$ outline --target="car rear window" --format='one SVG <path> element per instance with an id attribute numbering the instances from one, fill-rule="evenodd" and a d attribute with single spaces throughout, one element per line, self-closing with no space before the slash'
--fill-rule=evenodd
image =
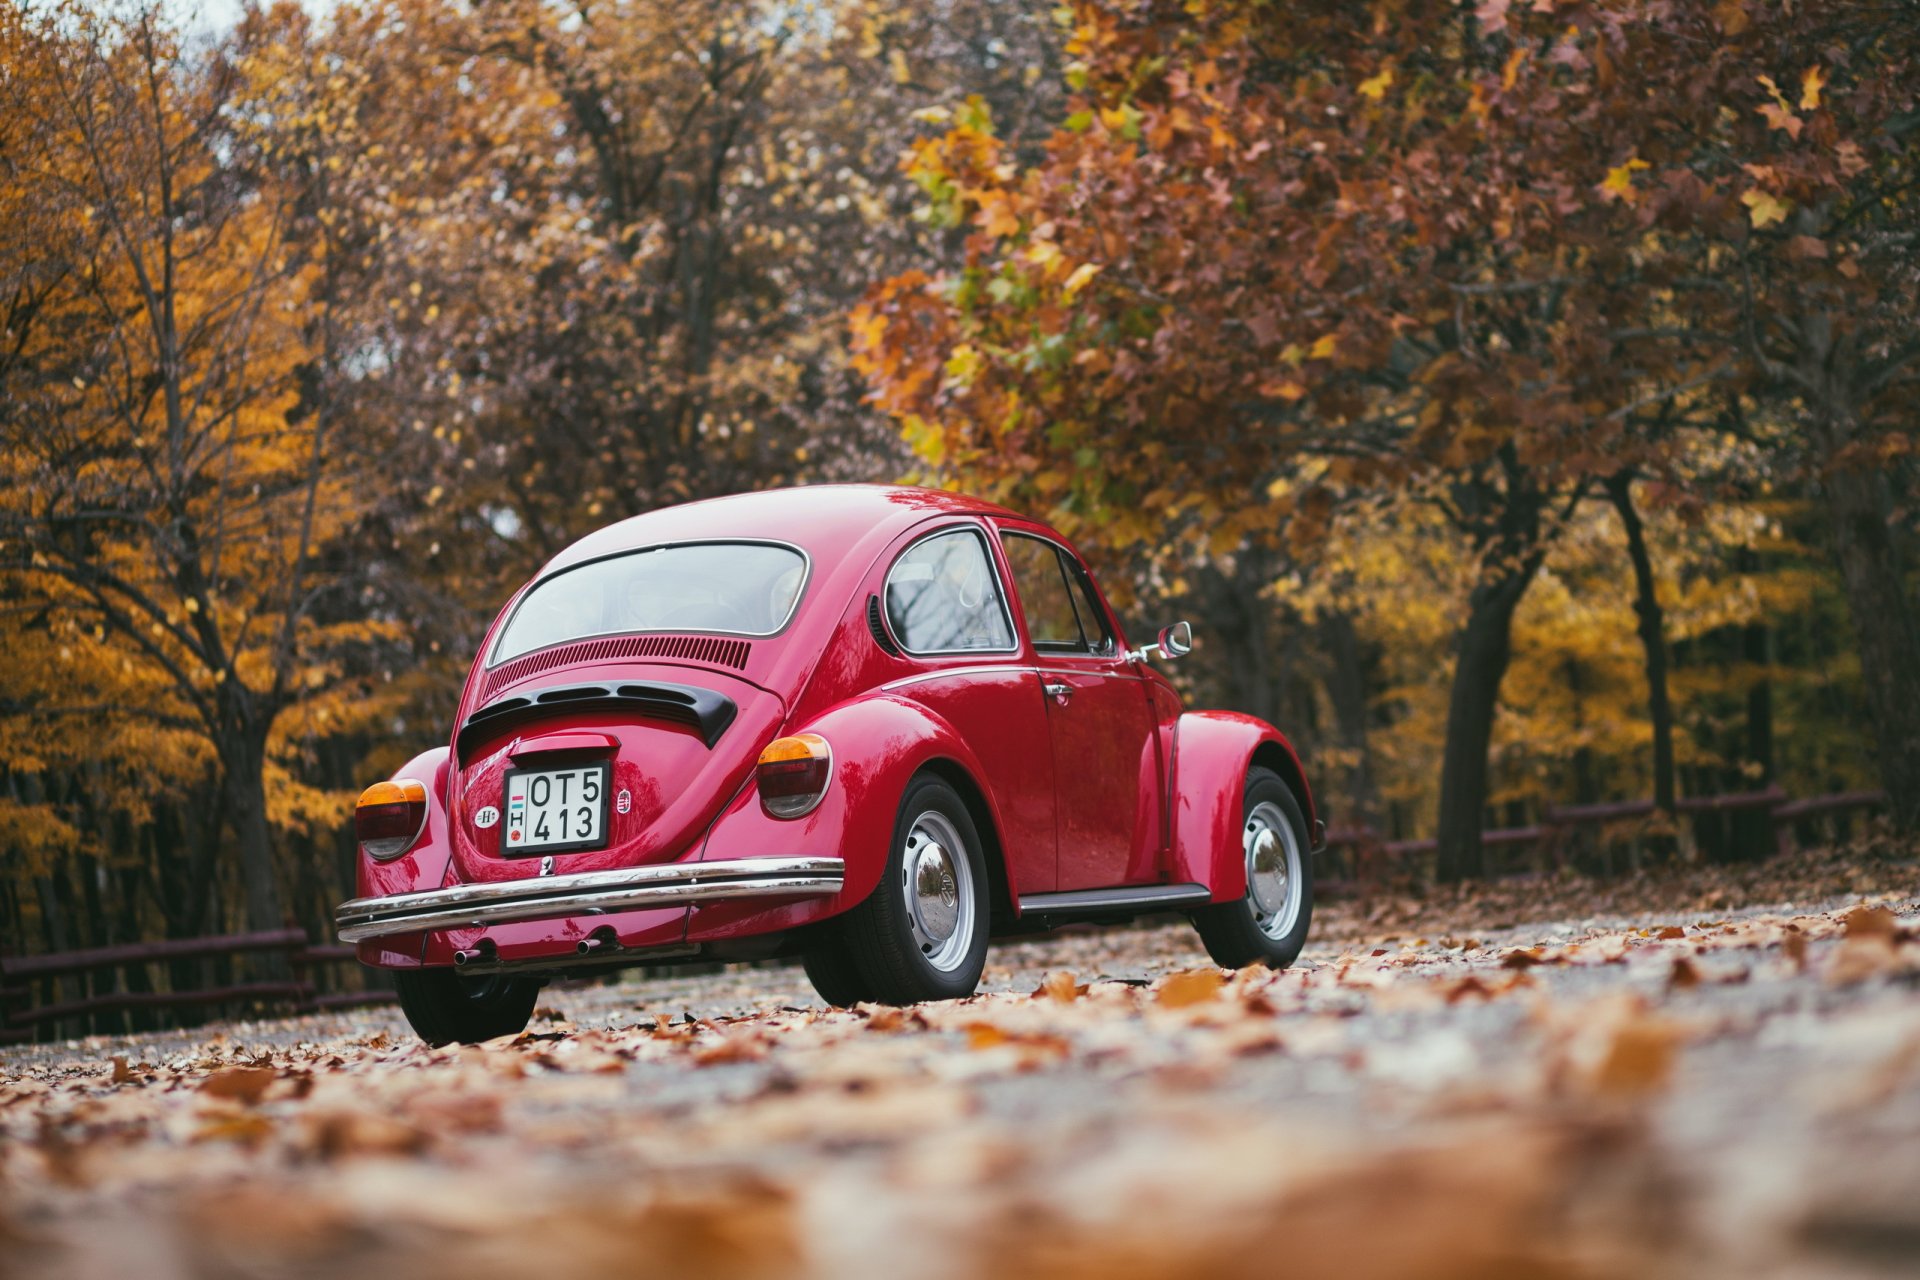
<path id="1" fill-rule="evenodd" d="M 793 614 L 805 584 L 808 562 L 799 551 L 783 545 L 744 542 L 681 544 L 629 552 L 564 570 L 541 582 L 523 597 L 494 645 L 489 666 L 535 650 L 591 636 L 649 631 L 702 632 L 763 636 L 781 631 Z"/>

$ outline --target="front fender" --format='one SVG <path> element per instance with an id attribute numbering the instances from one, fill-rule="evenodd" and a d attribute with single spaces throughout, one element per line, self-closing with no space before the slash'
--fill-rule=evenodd
<path id="1" fill-rule="evenodd" d="M 446 805 L 449 780 L 449 746 L 441 745 L 420 753 L 391 775 L 393 779 L 414 778 L 426 785 L 428 804 L 426 823 L 411 849 L 391 861 L 376 861 L 360 850 L 357 857 L 357 897 L 376 897 L 442 888 L 452 854 Z M 419 965 L 424 935 L 412 934 L 365 940 L 357 945 L 360 960 L 366 964 L 384 967 L 410 967 Z"/>
<path id="2" fill-rule="evenodd" d="M 785 820 L 767 815 L 751 780 L 739 791 L 712 827 L 701 854 L 703 861 L 764 856 L 830 856 L 844 859 L 846 877 L 840 894 L 770 906 L 745 899 L 695 906 L 689 926 L 688 941 L 706 941 L 795 927 L 832 916 L 857 905 L 877 886 L 889 853 L 900 800 L 911 778 L 931 762 L 949 761 L 977 782 L 984 777 L 975 755 L 949 723 L 920 704 L 887 695 L 842 703 L 806 723 L 786 726 L 782 733 L 812 732 L 825 737 L 834 752 L 831 779 L 823 802 L 804 818 Z M 996 831 L 1000 830 L 1000 815 L 991 793 L 978 787 Z"/>
<path id="3" fill-rule="evenodd" d="M 1203 711 L 1182 714 L 1175 723 L 1171 796 L 1171 880 L 1208 885 L 1214 902 L 1231 901 L 1246 895 L 1247 885 L 1240 833 L 1244 811 L 1245 777 L 1256 763 L 1272 769 L 1292 788 L 1312 833 L 1316 819 L 1314 801 L 1296 752 L 1279 730 L 1255 717 L 1233 712 Z"/>

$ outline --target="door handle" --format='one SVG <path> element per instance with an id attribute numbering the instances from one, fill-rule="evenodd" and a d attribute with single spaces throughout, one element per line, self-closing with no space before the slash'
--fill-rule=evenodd
<path id="1" fill-rule="evenodd" d="M 1063 703 L 1071 698 L 1073 691 L 1073 687 L 1065 683 L 1043 681 L 1043 690 L 1047 695 L 1056 699 Z"/>

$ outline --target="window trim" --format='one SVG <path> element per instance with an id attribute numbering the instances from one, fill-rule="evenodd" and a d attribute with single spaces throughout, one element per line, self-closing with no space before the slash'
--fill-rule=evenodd
<path id="1" fill-rule="evenodd" d="M 1105 604 L 1086 569 L 1074 552 L 1055 538 L 1021 528 L 1001 527 L 1002 551 L 1008 537 L 1026 538 L 1050 546 L 1056 552 L 1056 566 L 1059 570 L 1084 641 L 1085 627 L 1080 615 L 1083 603 L 1076 589 L 1075 576 L 1092 591 L 1094 601 L 1104 610 L 1101 620 L 1105 647 L 1104 651 L 1088 647 L 1069 650 L 1041 647 L 1041 642 L 1032 640 L 1030 625 L 1027 629 L 1027 639 L 1038 656 L 1111 660 L 1121 649 L 1119 635 L 1110 618 L 1104 616 Z M 1025 600 L 1021 599 L 1024 620 Z"/>
<path id="2" fill-rule="evenodd" d="M 781 635 L 792 625 L 806 597 L 814 571 L 810 554 L 799 545 L 779 539 L 714 537 L 676 540 L 616 550 L 586 559 L 535 579 L 525 587 L 487 645 L 486 670 L 562 645 L 612 636 L 656 634 L 675 635 L 713 635 L 763 639 Z M 798 554 L 802 564 L 802 577 L 787 614 L 776 627 L 767 631 L 722 630 L 710 628 L 621 628 L 590 632 L 531 648 L 503 657 L 499 652 L 510 627 L 535 591 L 572 572 L 612 560 L 664 550 L 701 546 L 759 546 L 779 548 Z"/>
<path id="3" fill-rule="evenodd" d="M 941 526 L 916 537 L 901 548 L 888 567 L 880 592 L 882 622 L 904 656 L 919 658 L 964 655 L 1019 654 L 1023 652 L 1022 637 L 1013 617 L 1010 602 L 1012 597 L 1007 585 L 1001 578 L 1001 570 L 985 530 L 976 523 L 969 521 Z M 971 648 L 917 650 L 908 646 L 891 619 L 890 591 L 894 576 L 903 560 L 923 543 L 958 534 L 968 534 L 974 538 L 996 587 L 1002 616 L 1012 643 L 1004 648 Z"/>

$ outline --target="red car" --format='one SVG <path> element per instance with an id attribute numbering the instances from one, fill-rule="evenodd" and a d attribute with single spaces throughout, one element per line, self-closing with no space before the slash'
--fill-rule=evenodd
<path id="1" fill-rule="evenodd" d="M 918 488 L 825 486 L 755 493 L 658 510 L 594 532 L 555 557 L 499 613 L 464 686 L 451 743 L 424 753 L 359 798 L 359 896 L 337 908 L 337 928 L 366 964 L 392 970 L 408 1020 L 428 1042 L 475 1041 L 522 1030 L 544 979 L 693 956 L 734 961 L 796 952 L 826 1001 L 903 1003 L 968 995 L 980 981 L 989 936 L 1172 911 L 1188 913 L 1214 959 L 1226 966 L 1290 964 L 1302 947 L 1311 916 L 1312 852 L 1321 828 L 1297 754 L 1273 726 L 1236 712 L 1189 712 L 1147 659 L 1187 653 L 1192 631 L 1182 622 L 1132 651 L 1080 556 L 1051 528 L 979 500 Z"/>

